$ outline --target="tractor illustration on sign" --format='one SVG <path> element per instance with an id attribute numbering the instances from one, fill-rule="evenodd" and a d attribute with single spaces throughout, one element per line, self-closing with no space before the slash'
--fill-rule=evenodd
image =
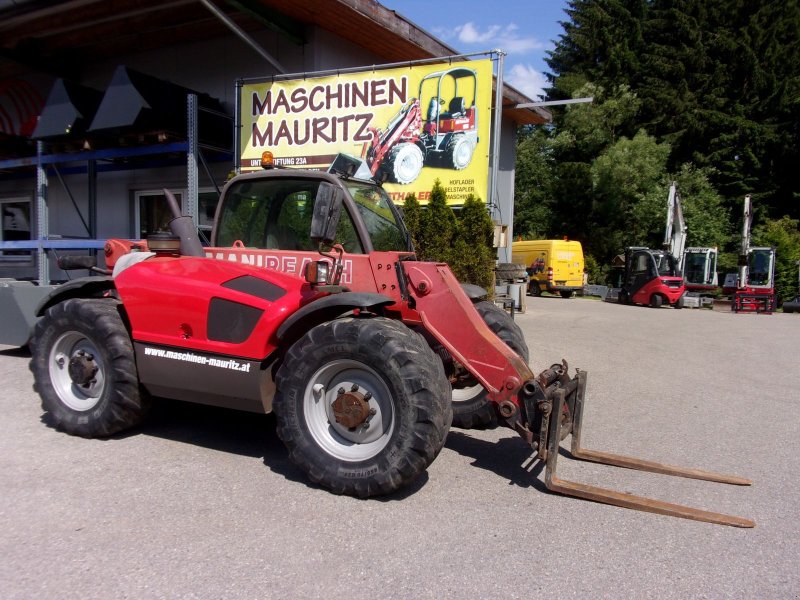
<path id="1" fill-rule="evenodd" d="M 417 179 L 424 165 L 462 170 L 470 164 L 478 140 L 476 99 L 477 93 L 477 79 L 475 70 L 464 68 L 454 68 L 428 74 L 421 80 L 418 97 L 410 99 L 390 121 L 384 130 L 370 128 L 372 139 L 364 154 L 364 158 L 373 178 L 407 185 Z M 424 116 L 422 110 L 423 105 L 427 109 Z"/>

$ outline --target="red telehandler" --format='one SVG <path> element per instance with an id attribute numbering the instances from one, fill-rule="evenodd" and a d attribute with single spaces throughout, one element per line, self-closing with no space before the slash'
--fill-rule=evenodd
<path id="1" fill-rule="evenodd" d="M 364 497 L 395 492 L 422 473 L 442 449 L 452 420 L 451 387 L 459 372 L 467 373 L 483 389 L 479 400 L 493 411 L 497 424 L 515 430 L 546 464 L 546 486 L 556 492 L 641 510 L 740 527 L 755 526 L 747 519 L 700 510 L 557 479 L 556 470 L 560 441 L 572 433 L 572 457 L 608 464 L 741 485 L 751 483 L 744 479 L 586 450 L 579 447 L 587 374 L 580 370 L 570 377 L 565 361 L 534 374 L 523 357 L 500 338 L 478 309 L 480 290 L 460 285 L 446 264 L 417 262 L 398 211 L 380 186 L 345 176 L 300 170 L 266 170 L 234 177 L 223 189 L 216 216 L 211 248 L 202 248 L 190 219 L 177 215 L 170 225 L 174 235 L 136 243 L 112 239 L 106 249 L 109 276 L 77 279 L 56 289 L 36 310 L 40 316 L 31 345 L 34 380 L 50 422 L 68 433 L 87 437 L 108 436 L 139 424 L 155 396 L 276 414 L 278 433 L 294 462 L 313 480 L 334 492 Z"/>

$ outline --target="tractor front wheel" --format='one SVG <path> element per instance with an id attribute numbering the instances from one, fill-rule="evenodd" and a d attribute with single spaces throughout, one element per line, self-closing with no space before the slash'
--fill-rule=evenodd
<path id="1" fill-rule="evenodd" d="M 138 424 L 146 414 L 150 404 L 148 395 L 139 385 L 132 343 L 117 310 L 118 302 L 108 299 L 70 299 L 51 307 L 37 324 L 31 344 L 30 368 L 34 376 L 34 388 L 42 397 L 42 408 L 50 417 L 56 427 L 71 434 L 87 437 L 108 436 Z"/>
<path id="2" fill-rule="evenodd" d="M 487 397 L 487 392 L 479 382 L 470 374 L 457 365 L 456 372 L 452 378 L 453 394 L 453 426 L 464 429 L 496 427 L 497 423 L 494 407 Z M 529 351 L 522 331 L 506 311 L 489 301 L 480 301 L 475 304 L 475 308 L 492 331 L 508 346 L 527 362 L 529 361 Z"/>
<path id="3" fill-rule="evenodd" d="M 386 166 L 391 181 L 400 184 L 409 184 L 416 180 L 423 168 L 424 158 L 422 150 L 415 144 L 410 142 L 405 142 L 397 145 L 390 151 Z"/>
<path id="4" fill-rule="evenodd" d="M 336 493 L 366 497 L 393 492 L 412 481 L 426 469 L 443 447 L 452 417 L 450 388 L 441 363 L 422 337 L 398 321 L 377 317 L 360 319 L 346 318 L 318 325 L 291 346 L 276 376 L 277 392 L 273 405 L 277 420 L 277 432 L 289 451 L 290 458 L 314 481 Z"/>
<path id="5" fill-rule="evenodd" d="M 470 164 L 474 149 L 472 142 L 464 134 L 454 135 L 449 141 L 445 153 L 446 158 L 450 167 L 457 170 L 462 170 Z"/>

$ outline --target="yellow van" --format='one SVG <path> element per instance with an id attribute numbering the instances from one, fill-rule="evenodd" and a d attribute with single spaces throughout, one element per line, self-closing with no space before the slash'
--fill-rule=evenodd
<path id="1" fill-rule="evenodd" d="M 584 258 L 580 242 L 563 240 L 534 240 L 512 242 L 512 263 L 524 264 L 529 275 L 528 292 L 534 296 L 539 296 L 543 290 L 552 293 L 558 293 L 565 298 L 569 298 L 577 291 L 581 290 L 584 284 Z"/>

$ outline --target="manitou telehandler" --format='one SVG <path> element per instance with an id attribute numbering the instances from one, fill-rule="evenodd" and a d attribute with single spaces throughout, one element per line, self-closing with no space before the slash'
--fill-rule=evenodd
<path id="1" fill-rule="evenodd" d="M 556 473 L 560 441 L 571 433 L 574 458 L 682 476 L 748 486 L 748 480 L 581 449 L 580 436 L 587 375 L 583 370 L 569 377 L 566 361 L 534 374 L 528 367 L 524 340 L 518 328 L 512 328 L 520 346 L 514 349 L 495 333 L 495 312 L 481 313 L 480 289 L 459 284 L 446 264 L 417 262 L 397 210 L 379 185 L 329 173 L 294 170 L 266 170 L 234 177 L 223 189 L 216 216 L 211 248 L 202 248 L 190 218 L 181 216 L 173 198 L 172 236 L 158 236 L 142 242 L 110 240 L 105 250 L 109 275 L 73 280 L 42 300 L 31 348 L 34 380 L 50 422 L 68 433 L 87 437 L 108 436 L 136 425 L 144 418 L 153 395 L 277 415 L 277 431 L 294 462 L 314 481 L 334 492 L 365 497 L 394 492 L 419 476 L 442 450 L 452 419 L 451 389 L 463 376 L 481 389 L 471 410 L 479 413 L 491 408 L 497 424 L 514 429 L 546 464 L 546 487 L 556 492 L 647 511 L 740 527 L 753 527 L 748 519 L 708 512 L 558 479 Z"/>

